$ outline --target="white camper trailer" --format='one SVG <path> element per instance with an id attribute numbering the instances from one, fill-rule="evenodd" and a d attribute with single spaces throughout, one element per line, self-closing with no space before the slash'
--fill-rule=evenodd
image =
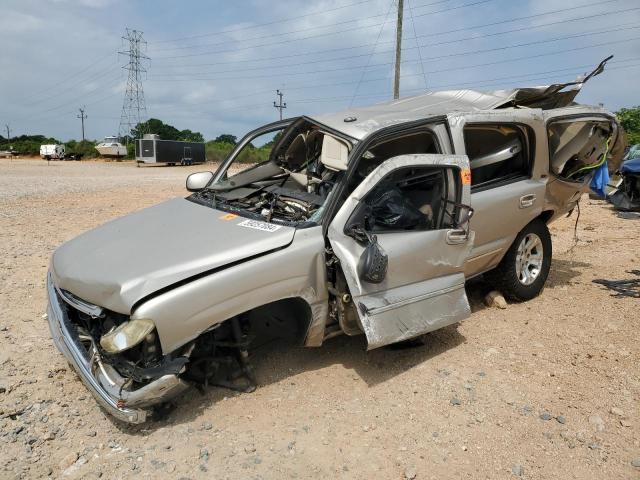
<path id="1" fill-rule="evenodd" d="M 47 145 L 40 145 L 40 155 L 42 159 L 50 160 L 54 159 L 55 160 L 63 160 L 65 156 L 65 146 L 58 144 L 51 144 Z"/>

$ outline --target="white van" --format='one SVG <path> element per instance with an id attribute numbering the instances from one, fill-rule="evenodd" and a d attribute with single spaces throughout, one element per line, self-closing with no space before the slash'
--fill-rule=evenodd
<path id="1" fill-rule="evenodd" d="M 40 155 L 42 159 L 50 160 L 55 159 L 63 160 L 65 156 L 65 145 L 51 144 L 49 145 L 40 145 Z"/>

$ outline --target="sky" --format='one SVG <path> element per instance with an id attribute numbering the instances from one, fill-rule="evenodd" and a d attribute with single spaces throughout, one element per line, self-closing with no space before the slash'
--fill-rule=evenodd
<path id="1" fill-rule="evenodd" d="M 254 128 L 278 119 L 279 111 L 273 106 L 278 88 L 284 93 L 284 117 L 339 111 L 392 99 L 397 0 L 252 0 L 231 2 L 212 0 L 3 0 L 0 28 L 0 132 L 6 137 L 5 124 L 10 124 L 11 135 L 42 134 L 64 140 L 81 138 L 80 106 L 86 108 L 86 138 L 95 139 L 118 133 L 127 79 L 127 57 L 117 53 L 129 49 L 122 39 L 127 28 L 141 31 L 146 44 L 142 80 L 148 117 L 158 118 L 176 127 L 201 132 L 207 140 L 227 132 L 239 136 Z M 604 73 L 587 83 L 577 99 L 582 103 L 601 104 L 612 110 L 640 104 L 638 85 L 640 70 L 640 2 L 632 0 L 404 0 L 401 82 L 401 98 L 429 91 L 465 88 L 484 90 L 539 85 L 571 80 L 595 67 L 604 57 L 615 55 Z"/>

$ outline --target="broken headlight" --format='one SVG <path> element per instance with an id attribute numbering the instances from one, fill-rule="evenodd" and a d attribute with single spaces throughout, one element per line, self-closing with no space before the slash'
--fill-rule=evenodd
<path id="1" fill-rule="evenodd" d="M 136 319 L 125 322 L 103 335 L 100 339 L 100 344 L 103 349 L 109 353 L 113 354 L 122 352 L 131 348 L 137 345 L 144 340 L 146 336 L 152 332 L 155 328 L 155 324 L 151 319 Z"/>

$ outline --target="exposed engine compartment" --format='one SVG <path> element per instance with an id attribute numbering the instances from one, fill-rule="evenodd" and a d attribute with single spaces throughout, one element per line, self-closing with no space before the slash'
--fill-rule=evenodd
<path id="1" fill-rule="evenodd" d="M 290 126 L 276 143 L 267 161 L 256 165 L 232 176 L 225 175 L 218 181 L 190 197 L 194 201 L 205 204 L 221 210 L 232 212 L 237 211 L 267 222 L 294 224 L 317 220 L 328 196 L 346 168 L 346 159 L 350 146 L 344 141 L 324 131 L 318 126 L 303 119 Z"/>

